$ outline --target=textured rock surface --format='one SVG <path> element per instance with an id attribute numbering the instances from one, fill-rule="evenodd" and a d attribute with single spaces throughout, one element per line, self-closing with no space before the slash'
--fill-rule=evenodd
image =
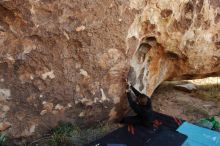
<path id="1" fill-rule="evenodd" d="M 133 20 L 135 11 L 129 8 L 130 3 L 126 0 L 67 0 L 0 0 L 0 106 L 6 105 L 10 108 L 0 112 L 0 130 L 8 129 L 8 133 L 14 137 L 23 137 L 38 133 L 44 132 L 56 125 L 59 120 L 69 121 L 75 123 L 82 124 L 94 122 L 109 118 L 108 116 L 114 104 L 119 107 L 120 98 L 124 93 L 127 68 L 126 57 L 125 53 L 126 49 L 125 40 L 127 31 Z M 110 115 L 115 115 L 113 109 Z"/>
<path id="2" fill-rule="evenodd" d="M 129 52 L 132 56 L 131 63 L 131 69 L 129 72 L 129 81 L 140 91 L 150 96 L 159 84 L 165 80 L 194 79 L 209 76 L 215 76 L 220 75 L 220 1 L 218 0 L 148 0 L 146 7 L 143 8 L 142 14 L 136 17 L 135 20 L 129 30 L 127 38 Z M 138 1 L 141 3 L 144 1 L 140 0 Z"/>
<path id="3" fill-rule="evenodd" d="M 164 80 L 194 78 L 219 74 L 220 65 L 219 56 L 219 1 L 213 0 L 195 1 L 147 0 L 112 0 L 30 0 L 0 0 L 0 122 L 0 130 L 4 130 L 14 137 L 24 137 L 44 132 L 56 125 L 58 120 L 62 120 L 80 124 L 88 124 L 109 118 L 119 117 L 125 113 L 127 108 L 127 100 L 123 98 L 126 84 L 128 65 L 126 58 L 132 56 L 131 64 L 134 68 L 130 72 L 130 79 L 137 88 L 150 96 L 154 89 Z M 127 35 L 128 53 L 125 40 Z M 134 21 L 135 14 L 138 15 Z"/>

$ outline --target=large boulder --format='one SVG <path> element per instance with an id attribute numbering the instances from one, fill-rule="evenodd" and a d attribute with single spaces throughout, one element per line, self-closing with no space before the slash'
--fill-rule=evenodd
<path id="1" fill-rule="evenodd" d="M 165 80 L 172 80 L 193 79 L 220 75 L 220 0 L 148 0 L 146 5 L 143 9 L 142 15 L 137 15 L 129 30 L 127 38 L 128 51 L 132 58 L 130 62 L 131 68 L 129 72 L 129 80 L 134 87 L 146 95 L 151 96 L 155 89 Z M 136 0 L 141 3 L 143 0 Z"/>
<path id="2" fill-rule="evenodd" d="M 125 0 L 116 0 L 112 1 L 106 0 L 0 0 L 0 108 L 0 131 L 6 130 L 12 137 L 23 137 L 44 132 L 56 125 L 58 120 L 68 121 L 77 124 L 88 124 L 110 118 L 108 117 L 113 105 L 118 104 L 125 91 L 125 81 L 127 74 L 126 48 L 125 41 L 127 31 L 133 20 L 135 12 L 129 6 L 129 1 Z M 111 115 L 113 116 L 115 112 L 112 110 Z"/>
<path id="3" fill-rule="evenodd" d="M 194 78 L 217 75 L 219 71 L 219 36 L 219 1 L 200 1 L 142 0 L 117 0 L 111 1 L 105 0 L 0 0 L 0 108 L 0 131 L 5 131 L 13 137 L 24 137 L 42 133 L 56 125 L 59 120 L 67 121 L 78 124 L 88 124 L 107 119 L 112 119 L 122 116 L 127 110 L 127 101 L 125 97 L 126 82 L 129 65 L 128 61 L 132 55 L 129 79 L 136 88 L 147 95 L 151 95 L 156 87 L 164 80 Z M 126 51 L 126 45 L 130 48 Z M 125 40 L 127 35 L 127 44 Z"/>

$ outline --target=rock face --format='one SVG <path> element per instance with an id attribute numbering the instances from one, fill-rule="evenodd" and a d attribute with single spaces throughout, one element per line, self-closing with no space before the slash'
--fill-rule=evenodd
<path id="1" fill-rule="evenodd" d="M 23 137 L 44 132 L 56 125 L 59 120 L 67 121 L 78 124 L 87 124 L 105 119 L 119 117 L 125 113 L 127 108 L 127 101 L 124 97 L 129 64 L 127 60 L 132 56 L 129 79 L 137 89 L 150 96 L 156 88 L 163 80 L 195 78 L 216 75 L 220 72 L 219 47 L 220 43 L 219 28 L 219 0 L 198 0 L 191 1 L 157 0 L 116 0 L 112 1 L 104 0 L 0 0 L 0 108 L 0 131 L 5 131 L 13 137 Z M 127 45 L 125 40 L 127 35 Z"/>
<path id="2" fill-rule="evenodd" d="M 190 79 L 201 78 L 209 76 L 216 76 L 220 75 L 220 0 L 177 0 L 179 1 L 171 0 L 148 0 L 146 5 L 143 9 L 142 14 L 137 16 L 134 21 L 129 30 L 127 38 L 128 51 L 132 56 L 131 63 L 131 68 L 129 72 L 129 81 L 140 91 L 150 96 L 159 84 L 165 80 L 171 80 Z M 138 1 L 141 3 L 144 1 L 140 0 Z"/>
<path id="3" fill-rule="evenodd" d="M 38 133 L 44 132 L 57 124 L 57 121 L 62 120 L 80 124 L 95 122 L 109 118 L 109 114 L 114 104 L 119 106 L 120 98 L 124 95 L 125 85 L 125 81 L 127 74 L 126 48 L 125 41 L 127 31 L 133 20 L 136 11 L 131 9 L 129 1 L 125 0 L 116 0 L 112 1 L 106 0 L 41 0 L 0 0 L 0 106 L 6 105 L 11 109 L 6 111 L 0 111 L 0 131 L 7 129 L 9 134 L 14 137 L 23 137 Z M 110 115 L 114 115 L 114 109 Z"/>

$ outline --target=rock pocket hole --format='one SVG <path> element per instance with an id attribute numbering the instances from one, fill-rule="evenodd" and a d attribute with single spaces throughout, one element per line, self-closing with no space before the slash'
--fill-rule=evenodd
<path id="1" fill-rule="evenodd" d="M 146 42 L 152 46 L 155 46 L 157 43 L 157 41 L 155 37 L 148 37 L 146 40 Z"/>
<path id="2" fill-rule="evenodd" d="M 138 58 L 138 62 L 141 63 L 143 63 L 146 57 L 146 55 L 148 52 L 152 47 L 152 46 L 147 43 L 144 43 L 140 44 L 140 45 L 137 52 L 138 54 L 137 53 L 138 57 L 136 58 Z"/>

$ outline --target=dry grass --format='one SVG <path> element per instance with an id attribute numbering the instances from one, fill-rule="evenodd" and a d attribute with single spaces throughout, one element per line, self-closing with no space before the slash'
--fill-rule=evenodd
<path id="1" fill-rule="evenodd" d="M 220 106 L 220 85 L 216 84 L 213 84 L 209 85 L 199 85 L 197 86 L 198 88 L 194 93 L 196 97 L 200 98 L 204 100 L 210 101 L 214 101 L 216 104 Z"/>
<path id="2" fill-rule="evenodd" d="M 196 80 L 192 80 L 191 82 L 197 85 L 197 90 L 195 92 L 195 96 L 204 100 L 211 101 L 213 101 L 217 103 L 217 105 L 220 105 L 220 77 L 210 77 L 208 78 Z"/>
<path id="3" fill-rule="evenodd" d="M 185 114 L 190 122 L 195 122 L 199 119 L 204 118 L 206 118 L 210 116 L 208 112 L 209 111 L 207 111 L 202 108 L 186 103 L 184 105 L 184 112 L 183 110 L 184 116 Z"/>
<path id="4" fill-rule="evenodd" d="M 58 126 L 53 129 L 52 128 L 51 134 L 47 139 L 43 141 L 39 141 L 36 143 L 32 143 L 32 145 L 36 145 L 36 144 L 44 146 L 71 146 L 81 146 L 99 138 L 100 138 L 110 132 L 117 128 L 117 125 L 113 124 L 105 123 L 100 123 L 95 126 L 88 128 L 84 128 L 73 125 L 69 123 L 60 123 Z"/>

